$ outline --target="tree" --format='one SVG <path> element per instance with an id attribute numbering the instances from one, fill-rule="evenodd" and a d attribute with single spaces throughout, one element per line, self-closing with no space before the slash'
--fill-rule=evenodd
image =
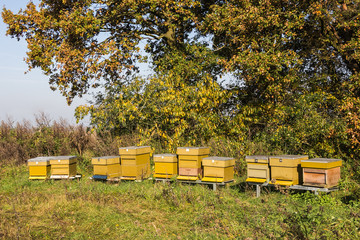
<path id="1" fill-rule="evenodd" d="M 243 142 L 245 134 L 250 141 L 266 141 L 270 146 L 298 153 L 353 157 L 359 148 L 360 127 L 359 70 L 359 19 L 360 7 L 358 1 L 284 1 L 267 0 L 261 1 L 205 0 L 135 0 L 121 1 L 107 0 L 55 1 L 43 0 L 38 8 L 30 2 L 26 9 L 16 14 L 4 8 L 2 15 L 8 27 L 7 35 L 28 40 L 28 68 L 40 67 L 49 77 L 51 86 L 60 90 L 70 103 L 75 96 L 82 96 L 92 88 L 101 85 L 104 91 L 97 94 L 92 105 L 78 108 L 78 117 L 90 114 L 94 125 L 100 128 L 108 128 L 118 134 L 137 131 L 144 138 L 155 138 L 171 149 L 178 144 L 199 144 L 217 136 L 227 136 Z M 154 71 L 148 76 L 139 75 L 138 62 L 147 62 Z M 222 77 L 227 74 L 232 76 L 222 83 Z M 310 120 L 305 126 L 299 119 Z M 278 139 L 278 145 L 268 139 Z M 319 126 L 314 129 L 307 125 Z"/>

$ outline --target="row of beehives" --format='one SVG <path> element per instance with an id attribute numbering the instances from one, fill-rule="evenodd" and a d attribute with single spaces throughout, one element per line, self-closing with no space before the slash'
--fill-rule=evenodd
<path id="1" fill-rule="evenodd" d="M 280 156 L 246 156 L 247 168 L 247 182 L 264 183 L 268 182 L 269 183 L 289 186 L 294 185 L 298 185 L 321 187 L 329 188 L 338 185 L 340 178 L 340 168 L 342 165 L 342 160 L 338 159 L 318 158 L 310 159 L 305 155 L 282 155 Z"/>
<path id="2" fill-rule="evenodd" d="M 41 157 L 33 158 L 28 160 L 29 172 L 29 179 L 46 179 L 50 177 L 63 177 L 61 176 L 70 177 L 74 177 L 77 172 L 77 160 L 76 156 L 54 156 L 52 157 Z"/>
<path id="3" fill-rule="evenodd" d="M 198 180 L 210 182 L 225 182 L 232 181 L 234 177 L 234 167 L 235 161 L 233 158 L 217 157 L 209 157 L 210 149 L 206 147 L 178 147 L 176 154 L 157 154 L 152 157 L 155 164 L 153 176 L 156 178 L 165 179 L 176 177 L 180 180 Z M 94 171 L 93 179 L 113 179 L 138 180 L 145 179 L 151 176 L 150 159 L 151 147 L 147 146 L 132 146 L 119 149 L 119 156 L 108 156 L 93 158 L 92 163 Z M 76 175 L 76 156 L 59 156 L 57 157 L 40 157 L 28 160 L 29 172 L 29 179 L 47 179 L 51 173 L 51 177 L 58 176 L 72 177 Z"/>
<path id="4" fill-rule="evenodd" d="M 210 148 L 205 147 L 178 147 L 176 154 L 157 154 L 153 156 L 154 164 L 154 170 L 153 177 L 160 179 L 167 179 L 175 177 L 180 180 L 199 180 L 211 182 L 227 182 L 233 180 L 234 176 L 234 166 L 235 160 L 231 158 L 219 157 L 209 157 Z M 126 147 L 118 149 L 120 156 L 109 156 L 94 158 L 92 160 L 94 171 L 93 179 L 114 179 L 139 180 L 148 178 L 150 175 L 150 156 L 151 148 L 147 146 L 137 147 Z"/>

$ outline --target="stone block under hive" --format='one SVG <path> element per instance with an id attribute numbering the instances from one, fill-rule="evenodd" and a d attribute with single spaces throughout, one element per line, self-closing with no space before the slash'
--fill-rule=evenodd
<path id="1" fill-rule="evenodd" d="M 269 160 L 268 156 L 260 155 L 254 155 L 252 156 L 246 156 L 247 168 L 247 177 L 246 182 L 253 182 L 262 183 L 269 182 L 270 180 L 270 175 Z"/>
<path id="2" fill-rule="evenodd" d="M 179 175 L 176 179 L 183 180 L 198 180 L 202 178 L 202 159 L 206 157 L 208 157 L 210 150 L 208 147 L 179 147 L 178 146 L 177 151 L 179 162 Z"/>
<path id="3" fill-rule="evenodd" d="M 92 161 L 94 172 L 93 172 L 95 180 L 98 176 L 103 176 L 107 179 L 116 178 L 121 176 L 121 172 L 120 157 L 118 156 L 105 156 L 103 157 L 93 158 Z"/>
<path id="4" fill-rule="evenodd" d="M 177 175 L 178 173 L 178 162 L 177 155 L 173 154 L 157 154 L 153 156 L 155 167 L 154 177 L 157 178 L 171 178 Z"/>
<path id="5" fill-rule="evenodd" d="M 50 157 L 36 157 L 38 158 L 33 158 L 28 160 L 29 174 L 29 179 L 46 179 L 49 177 L 51 169 L 50 162 Z"/>
<path id="6" fill-rule="evenodd" d="M 202 181 L 213 182 L 226 182 L 230 181 L 234 179 L 234 171 L 235 159 L 231 158 L 223 157 L 210 156 L 212 157 L 207 157 L 202 159 L 203 171 L 203 176 Z"/>
<path id="7" fill-rule="evenodd" d="M 77 157 L 75 156 L 54 156 L 56 157 L 51 157 L 50 161 L 51 169 L 51 175 L 65 175 L 69 177 L 72 177 L 76 175 L 77 173 Z"/>
<path id="8" fill-rule="evenodd" d="M 284 185 L 288 186 L 300 184 L 302 183 L 301 165 L 301 160 L 309 159 L 307 155 L 280 155 L 278 156 L 271 156 L 269 157 L 271 172 L 271 182 L 275 184 Z"/>
<path id="9" fill-rule="evenodd" d="M 342 165 L 342 159 L 316 158 L 313 159 L 303 160 L 302 159 L 301 164 L 303 176 L 303 185 L 307 186 L 311 186 L 329 188 L 333 187 L 338 185 L 340 178 L 340 168 Z"/>
<path id="10" fill-rule="evenodd" d="M 147 178 L 150 176 L 150 158 L 151 146 L 131 146 L 129 147 L 124 147 L 119 149 L 120 157 L 121 170 L 122 174 L 122 179 L 133 180 L 139 180 Z"/>

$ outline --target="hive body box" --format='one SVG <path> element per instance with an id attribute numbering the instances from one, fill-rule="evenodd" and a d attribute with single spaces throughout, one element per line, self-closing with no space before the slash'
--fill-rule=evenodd
<path id="1" fill-rule="evenodd" d="M 202 163 L 204 171 L 204 176 L 201 181 L 212 182 L 226 182 L 230 181 L 234 179 L 234 171 L 235 159 L 231 158 L 221 157 L 211 156 L 213 157 L 207 157 L 202 159 Z"/>
<path id="2" fill-rule="evenodd" d="M 179 175 L 176 179 L 183 180 L 197 180 L 202 178 L 202 159 L 209 156 L 207 155 L 210 153 L 210 149 L 207 147 L 179 147 L 178 146 L 177 151 L 179 162 Z"/>
<path id="3" fill-rule="evenodd" d="M 342 160 L 340 159 L 314 158 L 316 159 L 302 160 L 301 165 L 303 173 L 303 185 L 308 186 L 312 186 L 330 188 L 338 185 L 340 178 L 340 168 L 342 165 Z"/>
<path id="4" fill-rule="evenodd" d="M 271 171 L 271 178 L 273 183 L 281 185 L 288 185 L 286 186 L 296 185 L 302 182 L 301 175 L 301 171 L 300 166 L 301 160 L 305 160 L 309 157 L 305 155 L 281 155 L 279 156 L 269 156 Z"/>
<path id="5" fill-rule="evenodd" d="M 92 161 L 93 167 L 94 169 L 94 178 L 96 178 L 95 176 L 103 176 L 107 179 L 109 179 L 116 178 L 121 176 L 121 172 L 120 157 L 118 156 L 102 156 L 104 157 L 93 158 Z"/>
<path id="6" fill-rule="evenodd" d="M 246 156 L 247 168 L 247 177 L 246 182 L 252 182 L 263 183 L 268 182 L 270 181 L 270 177 L 269 160 L 268 156 L 260 155 L 254 155 L 252 156 Z"/>
<path id="7" fill-rule="evenodd" d="M 125 147 L 119 149 L 121 165 L 122 179 L 129 180 L 140 180 L 148 178 L 150 175 L 150 158 L 151 146 L 131 146 L 129 147 Z"/>
<path id="8" fill-rule="evenodd" d="M 29 179 L 46 179 L 49 177 L 50 173 L 50 168 L 51 170 L 50 163 L 50 157 L 36 157 L 38 158 L 33 158 L 28 160 L 29 174 Z"/>
<path id="9" fill-rule="evenodd" d="M 69 177 L 72 177 L 76 175 L 77 171 L 76 166 L 77 168 L 77 160 L 76 156 L 54 156 L 56 157 L 51 157 L 50 161 L 51 169 L 51 174 L 52 176 L 61 175 L 65 175 Z"/>
<path id="10" fill-rule="evenodd" d="M 155 166 L 155 170 L 154 177 L 157 178 L 171 178 L 177 175 L 178 173 L 178 162 L 177 155 L 173 154 L 157 154 L 153 156 Z"/>

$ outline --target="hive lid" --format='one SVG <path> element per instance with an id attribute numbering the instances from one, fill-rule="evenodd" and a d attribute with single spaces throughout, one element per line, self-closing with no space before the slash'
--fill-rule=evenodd
<path id="1" fill-rule="evenodd" d="M 77 157 L 75 156 L 54 156 L 50 158 L 50 164 L 53 165 L 72 164 L 77 162 Z"/>
<path id="2" fill-rule="evenodd" d="M 177 155 L 175 154 L 165 153 L 167 154 L 156 154 L 153 156 L 154 162 L 174 162 L 172 163 L 178 162 Z"/>
<path id="3" fill-rule="evenodd" d="M 222 167 L 227 167 L 234 166 L 235 164 L 235 160 L 234 158 L 224 157 L 211 156 L 202 159 L 202 164 L 203 166 Z"/>
<path id="4" fill-rule="evenodd" d="M 137 149 L 150 148 L 150 146 L 129 146 L 127 147 L 122 147 L 118 149 Z"/>
<path id="5" fill-rule="evenodd" d="M 151 147 L 149 146 L 130 146 L 126 147 L 123 147 L 119 148 L 119 154 L 122 155 L 135 155 L 146 154 L 151 152 Z"/>
<path id="6" fill-rule="evenodd" d="M 342 166 L 342 160 L 340 159 L 321 158 L 320 158 L 315 158 L 311 159 L 303 160 L 301 161 L 301 165 L 302 167 L 311 168 L 331 168 L 338 167 Z"/>
<path id="7" fill-rule="evenodd" d="M 152 157 L 156 158 L 154 157 L 161 157 L 159 158 L 164 157 L 176 157 L 177 155 L 176 154 L 166 153 L 164 154 L 156 154 Z"/>
<path id="8" fill-rule="evenodd" d="M 245 159 L 255 159 L 268 160 L 269 157 L 266 155 L 249 155 L 251 156 L 246 156 Z"/>
<path id="9" fill-rule="evenodd" d="M 342 161 L 341 159 L 337 159 L 325 158 L 311 158 L 313 159 L 302 160 L 302 162 L 313 162 L 328 163 Z"/>
<path id="10" fill-rule="evenodd" d="M 177 154 L 180 155 L 206 155 L 210 153 L 210 151 L 209 147 L 178 147 L 177 150 Z"/>
<path id="11" fill-rule="evenodd" d="M 71 160 L 76 158 L 76 156 L 54 156 L 49 158 L 51 159 L 49 160 Z"/>
<path id="12" fill-rule="evenodd" d="M 93 157 L 96 159 L 107 159 L 120 158 L 120 156 L 104 156 L 100 157 Z"/>
<path id="13" fill-rule="evenodd" d="M 101 156 L 103 157 L 98 157 L 92 158 L 92 164 L 95 165 L 100 165 L 115 164 L 119 164 L 120 162 L 120 156 Z"/>
<path id="14" fill-rule="evenodd" d="M 203 160 L 207 160 L 222 161 L 227 161 L 234 160 L 234 158 L 224 157 L 211 156 L 209 157 L 203 158 Z"/>
<path id="15" fill-rule="evenodd" d="M 269 156 L 270 166 L 290 167 L 296 167 L 301 164 L 301 160 L 305 160 L 309 158 L 308 157 L 307 155 L 280 155 L 276 156 Z"/>
<path id="16" fill-rule="evenodd" d="M 271 156 L 268 158 L 275 158 L 280 159 L 278 158 L 285 159 L 299 159 L 308 158 L 308 156 L 306 155 L 278 155 L 276 156 Z"/>
<path id="17" fill-rule="evenodd" d="M 37 157 L 35 158 L 29 159 L 28 162 L 50 162 L 48 161 L 52 158 L 50 157 Z"/>
<path id="18" fill-rule="evenodd" d="M 268 163 L 269 161 L 269 157 L 265 155 L 252 155 L 250 156 L 246 156 L 245 159 L 247 163 Z"/>

